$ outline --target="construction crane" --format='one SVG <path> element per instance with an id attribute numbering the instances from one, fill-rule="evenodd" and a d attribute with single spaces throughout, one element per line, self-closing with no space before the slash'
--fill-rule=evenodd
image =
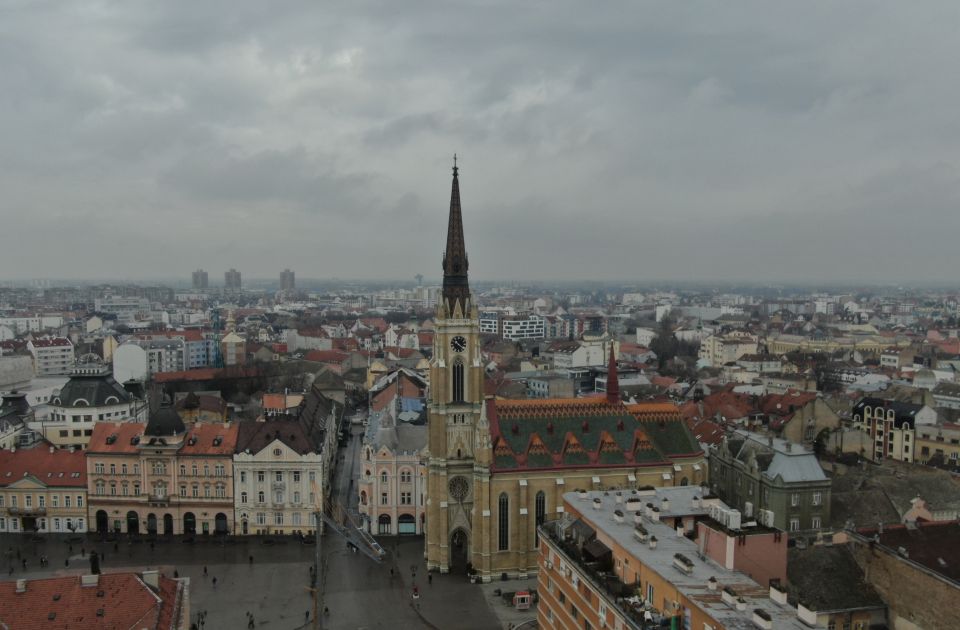
<path id="1" fill-rule="evenodd" d="M 316 481 L 312 481 L 311 486 L 313 495 L 314 521 L 316 526 L 315 545 L 314 572 L 315 584 L 309 589 L 313 595 L 313 629 L 318 630 L 322 628 L 321 613 L 321 601 L 323 589 L 321 547 L 321 522 L 335 532 L 347 540 L 348 544 L 379 564 L 386 555 L 386 551 L 371 535 L 358 525 L 347 509 L 339 501 L 324 500 Z"/>

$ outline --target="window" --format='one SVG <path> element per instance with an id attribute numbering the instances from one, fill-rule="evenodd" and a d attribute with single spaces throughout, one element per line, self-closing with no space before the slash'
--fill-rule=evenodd
<path id="1" fill-rule="evenodd" d="M 219 464 L 215 466 L 215 475 L 219 477 L 225 476 L 225 467 L 221 464 Z"/>
<path id="2" fill-rule="evenodd" d="M 812 517 L 811 526 L 814 529 L 819 529 L 821 526 L 821 517 L 817 516 L 813 516 L 815 517 Z"/>
<path id="3" fill-rule="evenodd" d="M 266 521 L 266 518 L 265 513 L 257 513 L 256 517 L 256 521 L 258 525 L 265 525 Z"/>
<path id="4" fill-rule="evenodd" d="M 117 488 L 116 483 L 112 482 L 110 485 L 110 495 L 112 496 L 116 496 L 117 494 Z"/>
<path id="5" fill-rule="evenodd" d="M 52 507 L 59 507 L 59 495 L 51 495 L 51 503 Z M 0 497 L 0 507 L 4 506 L 3 505 L 3 499 L 1 495 Z"/>
<path id="6" fill-rule="evenodd" d="M 261 504 L 265 502 L 265 494 L 263 491 L 259 491 L 258 494 L 258 503 L 262 503 Z"/>
<path id="7" fill-rule="evenodd" d="M 248 501 L 248 496 L 246 491 L 240 493 L 240 502 L 245 505 Z"/>
<path id="8" fill-rule="evenodd" d="M 209 485 L 204 485 L 204 497 L 206 498 L 210 498 L 211 496 L 211 489 Z"/>
<path id="9" fill-rule="evenodd" d="M 78 494 L 76 504 L 77 508 L 83 508 L 83 497 Z M 70 497 L 66 495 L 65 500 L 65 507 L 70 507 Z"/>
<path id="10" fill-rule="evenodd" d="M 412 476 L 410 470 L 402 470 L 400 473 L 400 481 L 403 483 L 410 483 Z"/>
<path id="11" fill-rule="evenodd" d="M 821 505 L 822 497 L 822 493 L 820 492 L 814 492 L 812 495 L 812 505 L 816 506 Z"/>
<path id="12" fill-rule="evenodd" d="M 166 465 L 162 462 L 153 462 L 153 475 L 166 475 Z"/>
<path id="13" fill-rule="evenodd" d="M 124 497 L 129 495 L 129 488 L 127 482 L 122 482 L 121 487 L 121 493 Z"/>
<path id="14" fill-rule="evenodd" d="M 401 492 L 401 505 L 412 505 L 412 496 L 410 492 Z"/>
<path id="15" fill-rule="evenodd" d="M 182 497 L 186 497 L 187 495 L 187 486 L 185 485 L 181 485 L 179 491 L 180 496 Z"/>
<path id="16" fill-rule="evenodd" d="M 210 475 L 210 469 L 208 464 L 205 464 L 203 468 L 204 473 L 203 473 L 205 477 L 209 477 Z"/>
<path id="17" fill-rule="evenodd" d="M 498 502 L 498 548 L 500 551 L 509 549 L 509 500 L 506 493 L 501 493 Z"/>
<path id="18" fill-rule="evenodd" d="M 388 482 L 388 475 L 386 471 L 381 472 L 381 476 L 380 480 L 381 484 L 387 484 Z"/>
<path id="19" fill-rule="evenodd" d="M 293 474 L 293 482 L 296 483 L 300 483 L 301 479 L 301 472 L 299 471 L 293 471 L 292 476 Z"/>
<path id="20" fill-rule="evenodd" d="M 452 402 L 462 402 L 464 399 L 464 368 L 463 363 L 458 360 L 453 366 L 452 371 Z"/>
<path id="21" fill-rule="evenodd" d="M 191 493 L 193 498 L 199 498 L 199 487 L 196 483 L 192 486 L 192 490 Z"/>
<path id="22" fill-rule="evenodd" d="M 538 527 L 544 523 L 546 508 L 545 492 L 540 491 L 536 494 L 535 501 L 535 525 Z M 539 533 L 537 530 L 536 537 L 536 544 L 539 545 Z"/>
<path id="23" fill-rule="evenodd" d="M 242 483 L 246 483 L 246 471 L 241 471 L 240 474 L 240 482 Z"/>
<path id="24" fill-rule="evenodd" d="M 262 484 L 265 480 L 265 471 L 257 471 L 257 481 Z"/>
<path id="25" fill-rule="evenodd" d="M 295 491 L 293 494 L 293 503 L 296 504 L 300 504 L 301 502 L 301 495 L 299 491 Z"/>
<path id="26" fill-rule="evenodd" d="M 791 518 L 789 524 L 789 531 L 794 532 L 799 531 L 800 527 L 800 522 L 798 518 Z"/>
<path id="27" fill-rule="evenodd" d="M 316 480 L 316 474 L 314 471 L 310 471 L 308 477 L 310 482 L 315 482 Z"/>
<path id="28" fill-rule="evenodd" d="M 282 482 L 283 480 L 283 472 L 281 471 L 276 471 L 275 476 L 276 483 L 277 482 Z"/>
<path id="29" fill-rule="evenodd" d="M 104 472 L 104 468 L 105 468 L 103 463 L 95 463 L 94 468 L 95 466 L 95 473 L 99 474 L 103 474 Z"/>
<path id="30" fill-rule="evenodd" d="M 279 457 L 283 454 L 282 453 L 281 449 L 277 448 L 273 450 L 273 454 L 275 457 Z"/>
<path id="31" fill-rule="evenodd" d="M 138 463 L 134 463 L 133 466 L 133 474 L 135 475 L 139 475 L 139 465 Z"/>
<path id="32" fill-rule="evenodd" d="M 110 473 L 111 475 L 115 475 L 116 473 L 116 465 L 112 463 L 110 465 Z"/>
<path id="33" fill-rule="evenodd" d="M 297 526 L 301 525 L 301 514 L 298 512 L 294 512 L 292 515 L 292 525 Z"/>
<path id="34" fill-rule="evenodd" d="M 275 515 L 275 525 L 282 526 L 283 524 L 283 513 L 281 512 L 276 512 Z"/>
<path id="35" fill-rule="evenodd" d="M 128 473 L 127 463 L 126 465 L 125 463 L 121 465 L 121 472 L 124 476 L 125 475 Z"/>
<path id="36" fill-rule="evenodd" d="M 215 496 L 218 498 L 225 498 L 225 488 L 222 484 L 218 484 L 215 489 Z"/>
<path id="37" fill-rule="evenodd" d="M 381 505 L 387 505 L 388 503 L 388 495 L 386 492 L 382 492 L 384 493 L 381 493 Z"/>
<path id="38" fill-rule="evenodd" d="M 283 491 L 277 491 L 274 495 L 274 503 L 275 503 L 279 504 L 284 502 L 284 495 Z"/>
<path id="39" fill-rule="evenodd" d="M 799 493 L 795 493 L 791 494 L 791 506 L 795 507 L 799 505 L 800 500 L 800 496 Z"/>

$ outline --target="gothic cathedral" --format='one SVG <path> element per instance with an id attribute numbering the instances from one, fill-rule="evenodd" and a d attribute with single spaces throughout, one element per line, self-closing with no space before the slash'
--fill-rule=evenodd
<path id="1" fill-rule="evenodd" d="M 484 363 L 481 356 L 478 309 L 470 293 L 457 168 L 454 164 L 446 248 L 443 259 L 443 287 L 435 318 L 435 332 L 431 365 L 426 465 L 428 479 L 425 553 L 428 569 L 442 572 L 471 570 L 485 582 L 503 574 L 525 578 L 538 568 L 539 527 L 547 521 L 564 517 L 563 497 L 574 489 L 627 490 L 667 485 L 693 485 L 707 482 L 705 455 L 675 406 L 670 402 L 624 403 L 619 393 L 616 361 L 611 344 L 605 395 L 565 399 L 508 400 L 484 397 Z"/>
<path id="2" fill-rule="evenodd" d="M 458 169 L 454 165 L 446 248 L 443 258 L 443 285 L 435 319 L 434 351 L 430 367 L 429 429 L 427 462 L 428 488 L 426 553 L 428 568 L 445 573 L 453 567 L 463 570 L 477 551 L 480 532 L 475 520 L 474 503 L 483 504 L 485 489 L 489 481 L 489 430 L 483 418 L 483 363 L 480 355 L 479 322 L 477 308 L 471 297 L 468 281 L 468 259 L 466 254 L 459 192 Z"/>

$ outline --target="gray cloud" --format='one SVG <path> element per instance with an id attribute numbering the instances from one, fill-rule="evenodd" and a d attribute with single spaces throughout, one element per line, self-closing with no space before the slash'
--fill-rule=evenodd
<path id="1" fill-rule="evenodd" d="M 172 0 L 153 3 L 7 3 L 0 25 L 0 209 L 0 268 L 4 277 L 83 276 L 185 276 L 193 268 L 240 268 L 248 276 L 272 276 L 283 266 L 294 266 L 301 277 L 437 277 L 449 190 L 450 153 L 462 155 L 462 189 L 472 274 L 480 278 L 829 280 L 948 280 L 955 274 L 960 124 L 954 111 L 960 88 L 943 70 L 960 52 L 954 32 L 960 7 L 946 0 L 928 4 L 922 12 L 896 2 L 802 3 L 556 2 L 274 2 Z M 28 234 L 44 234 L 46 255 L 38 258 Z"/>

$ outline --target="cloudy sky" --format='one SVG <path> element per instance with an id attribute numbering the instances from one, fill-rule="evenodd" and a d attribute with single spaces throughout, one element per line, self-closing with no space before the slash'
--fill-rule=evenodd
<path id="1" fill-rule="evenodd" d="M 398 1 L 172 0 L 133 2 L 0 0 L 0 278 L 184 277 L 200 266 L 221 282 L 223 269 L 236 266 L 247 277 L 272 277 L 288 265 L 304 278 L 436 278 L 440 272 L 452 153 L 461 154 L 461 185 L 472 277 L 483 279 L 791 280 L 942 281 L 954 278 L 960 265 L 960 84 L 958 78 L 960 2 L 769 2 Z"/>

